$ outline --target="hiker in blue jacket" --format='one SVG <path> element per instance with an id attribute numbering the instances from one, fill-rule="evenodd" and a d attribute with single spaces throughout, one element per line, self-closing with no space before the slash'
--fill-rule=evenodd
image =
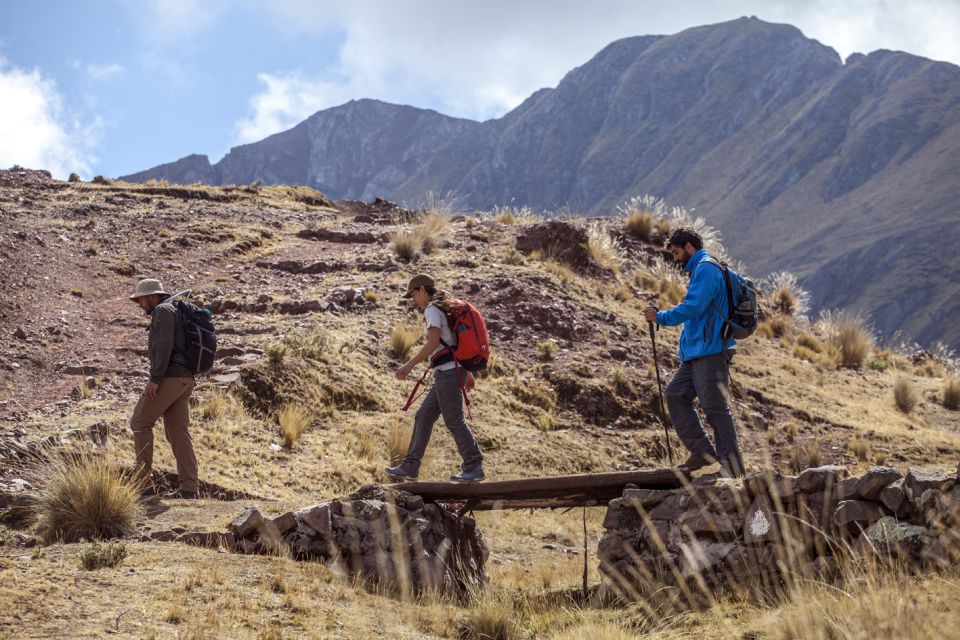
<path id="1" fill-rule="evenodd" d="M 668 384 L 665 393 L 670 415 L 679 436 L 691 455 L 680 467 L 686 471 L 693 471 L 720 461 L 724 474 L 737 477 L 743 476 L 743 464 L 735 426 L 729 406 L 729 366 L 736 342 L 731 338 L 725 345 L 721 334 L 728 304 L 723 271 L 703 247 L 702 237 L 693 229 L 681 228 L 674 231 L 666 243 L 666 248 L 690 276 L 690 285 L 682 303 L 669 310 L 661 311 L 653 304 L 643 310 L 645 320 L 667 326 L 683 325 L 679 346 L 680 366 Z M 697 398 L 715 435 L 716 447 L 708 439 L 693 404 L 693 398 Z"/>

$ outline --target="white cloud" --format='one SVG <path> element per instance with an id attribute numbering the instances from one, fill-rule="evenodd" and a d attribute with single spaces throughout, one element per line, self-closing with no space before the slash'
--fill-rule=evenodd
<path id="1" fill-rule="evenodd" d="M 89 177 L 92 165 L 96 160 L 92 154 L 100 128 L 99 120 L 84 126 L 68 114 L 54 82 L 35 70 L 28 72 L 10 65 L 0 57 L 0 168 L 17 164 L 31 168 L 46 169 L 59 178 L 65 178 L 73 171 Z"/>
<path id="2" fill-rule="evenodd" d="M 687 28 L 753 15 L 768 21 L 790 23 L 845 56 L 855 51 L 868 52 L 879 48 L 900 49 L 937 59 L 960 62 L 960 4 L 952 0 L 917 0 L 911 3 L 895 3 L 888 0 L 812 0 L 804 4 L 786 0 L 673 3 L 669 8 L 654 0 L 597 0 L 588 4 L 577 0 L 555 0 L 549 3 L 490 0 L 480 3 L 378 0 L 348 3 L 308 0 L 275 0 L 265 16 L 287 31 L 318 35 L 341 34 L 343 41 L 336 61 L 322 73 L 311 78 L 296 68 L 284 73 L 259 73 L 264 89 L 250 100 L 250 113 L 234 126 L 238 142 L 251 142 L 289 127 L 315 112 L 353 99 L 372 98 L 430 108 L 452 115 L 482 120 L 501 116 L 539 88 L 556 85 L 567 71 L 585 62 L 613 40 L 634 35 L 671 34 Z"/>

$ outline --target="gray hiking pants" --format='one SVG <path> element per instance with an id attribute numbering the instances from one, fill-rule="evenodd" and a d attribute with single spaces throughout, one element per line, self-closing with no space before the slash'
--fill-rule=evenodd
<path id="1" fill-rule="evenodd" d="M 670 415 L 678 435 L 691 454 L 706 454 L 719 459 L 722 463 L 735 464 L 742 469 L 742 456 L 738 444 L 736 431 L 729 405 L 729 365 L 724 352 L 714 355 L 683 362 L 666 387 L 665 393 Z M 693 403 L 694 398 L 698 399 L 707 419 L 715 434 L 716 448 L 712 445 L 705 432 Z"/>
<path id="2" fill-rule="evenodd" d="M 451 432 L 463 461 L 462 470 L 472 469 L 481 463 L 483 458 L 474 435 L 464 420 L 463 400 L 456 370 L 434 371 L 434 384 L 426 394 L 423 401 L 416 414 L 413 434 L 403 464 L 405 468 L 415 473 L 419 472 L 420 464 L 431 437 L 434 424 L 442 414 L 446 428 Z"/>

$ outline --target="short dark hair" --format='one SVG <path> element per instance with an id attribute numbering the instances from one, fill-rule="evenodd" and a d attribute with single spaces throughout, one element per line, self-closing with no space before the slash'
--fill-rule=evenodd
<path id="1" fill-rule="evenodd" d="M 698 251 L 703 249 L 703 240 L 700 234 L 691 228 L 682 227 L 673 231 L 665 244 L 665 247 L 676 246 L 680 248 L 685 247 L 688 242 Z"/>

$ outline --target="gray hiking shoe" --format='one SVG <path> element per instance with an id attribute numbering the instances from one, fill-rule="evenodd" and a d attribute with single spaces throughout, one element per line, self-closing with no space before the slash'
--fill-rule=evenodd
<path id="1" fill-rule="evenodd" d="M 481 481 L 485 479 L 485 475 L 481 465 L 477 465 L 477 466 L 467 470 L 463 470 L 458 474 L 451 476 L 450 480 L 457 482 L 466 482 Z"/>
<path id="2" fill-rule="evenodd" d="M 402 464 L 397 466 L 384 468 L 386 473 L 391 479 L 405 481 L 417 480 L 417 473 L 413 472 L 406 468 Z"/>

